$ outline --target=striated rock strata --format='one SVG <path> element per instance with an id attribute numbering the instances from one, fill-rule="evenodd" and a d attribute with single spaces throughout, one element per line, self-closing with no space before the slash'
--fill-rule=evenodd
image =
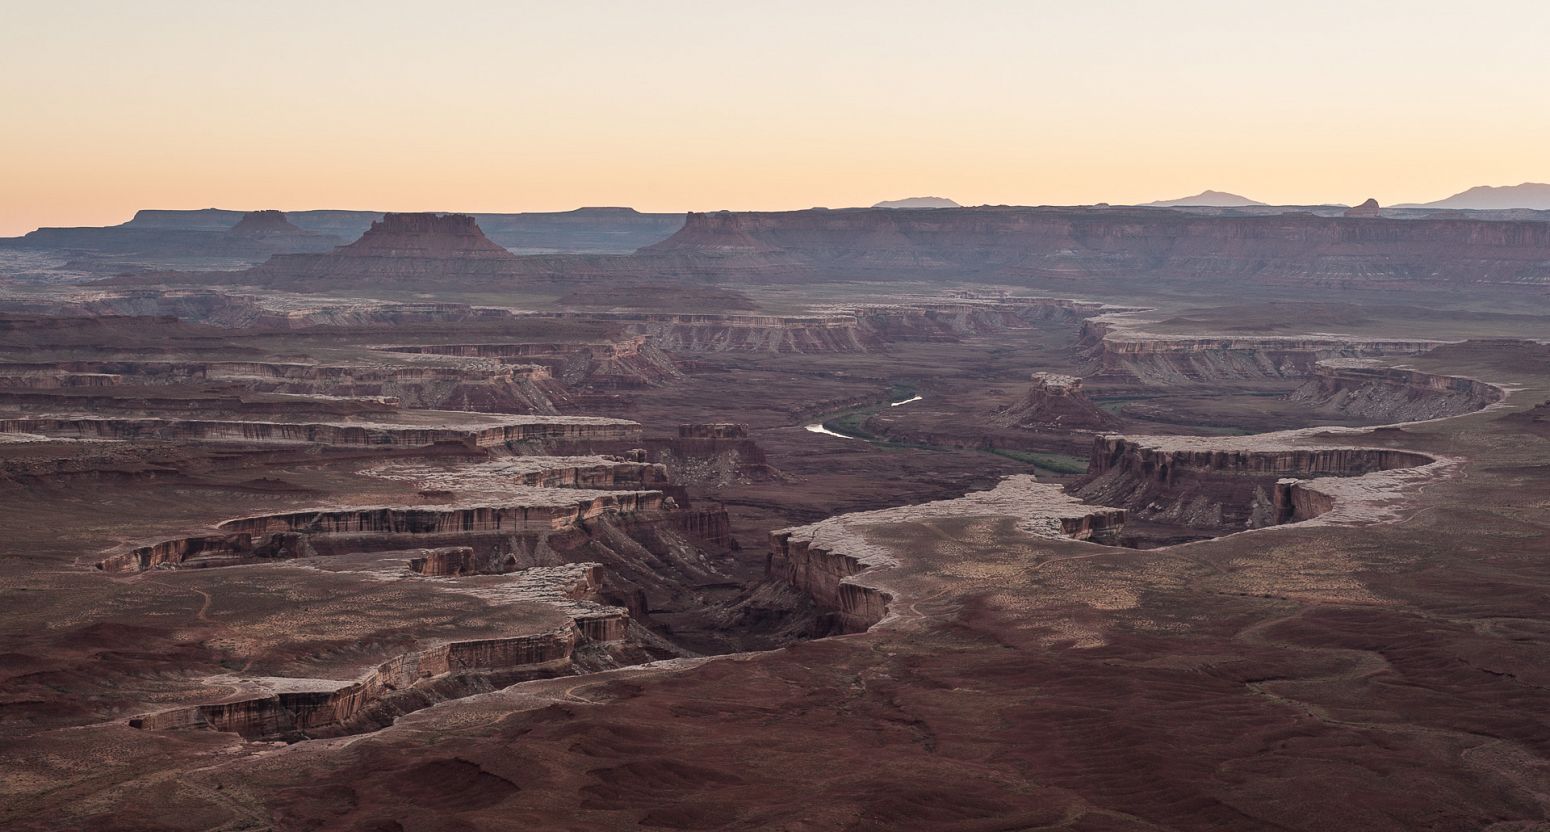
<path id="1" fill-rule="evenodd" d="M 1333 358 L 1354 358 L 1421 354 L 1445 342 L 1428 340 L 1364 339 L 1335 336 L 1234 336 L 1204 337 L 1153 335 L 1117 326 L 1113 320 L 1089 320 L 1083 324 L 1081 336 L 1097 366 L 1096 375 L 1103 378 L 1133 380 L 1153 386 L 1184 385 L 1205 381 L 1294 378 L 1310 374 L 1318 361 Z"/>
<path id="2" fill-rule="evenodd" d="M 1109 434 L 1095 437 L 1086 477 L 1073 485 L 1073 494 L 1092 502 L 1125 507 L 1135 518 L 1214 532 L 1225 532 L 1285 523 L 1297 513 L 1287 509 L 1290 485 L 1284 480 L 1323 477 L 1358 478 L 1372 473 L 1429 466 L 1438 460 L 1417 452 L 1380 448 L 1344 447 L 1300 447 L 1271 436 L 1237 437 L 1129 437 Z M 1314 516 L 1309 507 L 1298 519 Z"/>
<path id="3" fill-rule="evenodd" d="M 357 447 L 423 446 L 446 442 L 492 447 L 512 443 L 540 441 L 624 441 L 640 435 L 637 423 L 600 417 L 564 416 L 510 416 L 483 423 L 459 424 L 449 418 L 456 415 L 448 412 L 448 423 L 421 425 L 370 422 L 292 423 L 254 421 L 78 416 L 43 416 L 0 420 L 0 433 L 35 434 L 85 439 L 149 439 L 219 441 L 307 443 Z"/>
<path id="4" fill-rule="evenodd" d="M 1310 378 L 1289 395 L 1290 399 L 1307 405 L 1316 410 L 1341 415 L 1397 422 L 1426 420 L 1454 416 L 1482 409 L 1503 399 L 1506 393 L 1499 387 L 1467 377 L 1434 374 L 1411 369 L 1387 367 L 1373 362 L 1353 359 L 1319 361 L 1312 369 Z"/>

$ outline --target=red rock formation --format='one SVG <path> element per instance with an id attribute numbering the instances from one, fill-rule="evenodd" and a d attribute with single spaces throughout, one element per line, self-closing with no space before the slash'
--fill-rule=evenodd
<path id="1" fill-rule="evenodd" d="M 1312 369 L 1310 378 L 1288 397 L 1318 410 L 1337 414 L 1398 422 L 1443 418 L 1479 410 L 1505 398 L 1505 392 L 1499 387 L 1467 377 L 1441 375 L 1406 369 L 1376 366 L 1357 360 L 1337 360 L 1319 361 Z"/>
<path id="2" fill-rule="evenodd" d="M 1018 402 L 994 418 L 993 423 L 1004 427 L 1059 429 L 1104 430 L 1115 427 L 1117 420 L 1092 402 L 1082 390 L 1082 380 L 1076 377 L 1040 372 L 1032 375 L 1032 384 L 1027 394 Z"/>
<path id="3" fill-rule="evenodd" d="M 509 284 L 520 271 L 520 258 L 487 238 L 471 216 L 454 214 L 388 214 L 373 224 L 359 240 L 322 255 L 278 255 L 238 277 L 244 282 L 306 290 L 354 284 L 410 286 L 429 279 L 434 285 Z"/>
<path id="4" fill-rule="evenodd" d="M 748 436 L 745 424 L 709 424 L 679 425 L 677 439 L 647 439 L 648 453 L 671 472 L 673 480 L 679 483 L 704 487 L 723 487 L 732 483 L 771 479 L 778 476 L 769 466 L 764 450 Z"/>
<path id="5" fill-rule="evenodd" d="M 283 212 L 276 210 L 261 210 L 247 213 L 228 233 L 235 235 L 253 237 L 284 235 L 299 235 L 306 234 L 301 229 L 289 222 Z"/>
<path id="6" fill-rule="evenodd" d="M 1436 462 L 1433 458 L 1420 453 L 1382 448 L 1309 448 L 1280 445 L 1275 440 L 1258 437 L 1230 438 L 1169 437 L 1129 438 L 1117 435 L 1095 436 L 1087 476 L 1073 485 L 1073 493 L 1086 500 L 1127 508 L 1135 518 L 1222 533 L 1284 522 L 1280 480 L 1290 477 L 1357 477 L 1375 472 L 1418 467 Z"/>
<path id="7" fill-rule="evenodd" d="M 833 631 L 841 633 L 863 632 L 886 617 L 891 595 L 874 587 L 845 580 L 865 570 L 866 566 L 859 558 L 812 545 L 811 541 L 793 538 L 789 531 L 772 533 L 770 538 L 771 554 L 767 568 L 771 573 L 812 597 L 818 604 L 833 611 Z"/>
<path id="8" fill-rule="evenodd" d="M 1144 383 L 1164 385 L 1197 383 L 1201 381 L 1298 377 L 1309 375 L 1318 361 L 1333 358 L 1350 358 L 1422 354 L 1443 342 L 1422 340 L 1364 339 L 1331 336 L 1323 337 L 1236 336 L 1202 337 L 1156 335 L 1120 330 L 1110 321 L 1085 321 L 1080 336 L 1098 365 L 1096 375 L 1137 380 Z"/>
<path id="9" fill-rule="evenodd" d="M 433 549 L 421 549 L 418 557 L 410 559 L 409 568 L 415 573 L 426 576 L 445 577 L 461 576 L 474 574 L 478 571 L 474 548 L 470 547 L 442 547 Z"/>
<path id="10" fill-rule="evenodd" d="M 236 733 L 247 739 L 297 739 L 350 734 L 373 716 L 368 710 L 391 698 L 397 702 L 380 719 L 421 708 L 462 692 L 443 683 L 440 693 L 425 689 L 425 683 L 453 674 L 463 676 L 520 670 L 525 672 L 500 678 L 506 684 L 522 679 L 556 675 L 566 672 L 573 651 L 582 633 L 573 626 L 546 633 L 451 643 L 422 652 L 408 654 L 382 665 L 361 681 L 333 689 L 289 691 L 259 698 L 166 711 L 131 720 L 130 726 L 147 730 L 200 727 Z"/>
<path id="11" fill-rule="evenodd" d="M 1357 206 L 1352 207 L 1343 212 L 1343 217 L 1382 217 L 1381 207 L 1375 199 L 1369 198 L 1364 202 Z"/>

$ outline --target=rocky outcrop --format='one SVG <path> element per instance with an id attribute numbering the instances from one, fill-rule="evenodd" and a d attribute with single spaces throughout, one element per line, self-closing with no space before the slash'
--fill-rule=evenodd
<path id="1" fill-rule="evenodd" d="M 124 547 L 96 563 L 100 570 L 117 573 L 138 572 L 157 568 L 222 566 L 263 560 L 305 557 L 342 548 L 330 543 L 335 537 L 347 541 L 344 551 L 383 550 L 408 540 L 489 534 L 505 536 L 563 531 L 600 518 L 642 514 L 672 513 L 676 508 L 661 491 L 638 491 L 532 487 L 512 484 L 501 494 L 484 500 L 466 498 L 436 505 L 326 508 L 254 516 L 225 521 L 212 532 L 179 537 L 146 545 Z M 656 471 L 656 466 L 643 466 L 637 470 Z"/>
<path id="2" fill-rule="evenodd" d="M 837 633 L 863 632 L 882 620 L 887 614 L 893 595 L 863 583 L 853 582 L 849 579 L 869 567 L 862 559 L 815 545 L 808 539 L 793 539 L 791 531 L 774 532 L 770 539 L 771 554 L 768 568 L 771 575 L 778 577 L 811 597 L 817 604 L 831 611 L 832 621 L 827 627 Z"/>
<path id="3" fill-rule="evenodd" d="M 394 286 L 405 288 L 427 288 L 423 281 L 445 286 L 512 285 L 521 271 L 521 259 L 486 237 L 472 216 L 456 214 L 411 213 L 389 213 L 375 223 L 356 241 L 325 254 L 277 255 L 245 273 L 229 276 L 234 282 L 307 291 L 353 285 Z"/>
<path id="4" fill-rule="evenodd" d="M 1376 199 L 1370 198 L 1359 205 L 1350 208 L 1343 212 L 1343 216 L 1349 218 L 1374 218 L 1382 216 L 1382 210 Z"/>
<path id="5" fill-rule="evenodd" d="M 679 425 L 678 430 L 678 436 L 682 439 L 743 439 L 748 438 L 747 425 L 733 423 L 709 423 L 705 424 L 695 424 Z"/>
<path id="6" fill-rule="evenodd" d="M 1087 475 L 1072 486 L 1073 494 L 1091 502 L 1125 507 L 1136 519 L 1216 533 L 1274 525 L 1290 518 L 1285 480 L 1324 477 L 1354 478 L 1378 472 L 1422 467 L 1436 462 L 1435 458 L 1415 452 L 1381 448 L 1345 447 L 1299 447 L 1267 437 L 1128 437 L 1112 434 L 1095 437 Z"/>
<path id="7" fill-rule="evenodd" d="M 130 726 L 146 730 L 202 728 L 235 733 L 249 740 L 295 740 L 345 735 L 381 727 L 400 715 L 443 701 L 495 689 L 521 680 L 577 673 L 571 662 L 579 646 L 624 639 L 629 621 L 627 611 L 580 599 L 595 595 L 601 587 L 601 569 L 596 563 L 532 569 L 509 577 L 509 585 L 498 590 L 507 600 L 552 602 L 571 616 L 569 625 L 547 631 L 440 644 L 399 656 L 377 667 L 355 682 L 341 684 L 320 680 L 268 679 L 263 684 L 276 690 L 266 695 L 158 712 L 130 720 Z"/>
<path id="8" fill-rule="evenodd" d="M 418 555 L 409 561 L 409 569 L 419 575 L 438 577 L 455 577 L 475 574 L 479 571 L 474 549 L 470 547 L 441 547 L 420 550 Z"/>
<path id="9" fill-rule="evenodd" d="M 1310 377 L 1288 397 L 1321 412 L 1391 422 L 1417 421 L 1449 417 L 1482 409 L 1505 398 L 1503 388 L 1467 377 L 1442 375 L 1402 368 L 1396 368 L 1357 359 L 1334 359 L 1316 362 Z"/>
<path id="10" fill-rule="evenodd" d="M 288 221 L 284 213 L 277 210 L 261 210 L 246 213 L 230 230 L 229 234 L 247 237 L 258 237 L 294 235 L 302 235 L 306 233 Z"/>
<path id="11" fill-rule="evenodd" d="M 726 423 L 679 425 L 677 439 L 647 439 L 644 443 L 647 456 L 666 467 L 674 481 L 682 484 L 712 488 L 725 487 L 734 483 L 769 480 L 780 476 L 769 465 L 765 451 L 748 435 L 746 425 Z"/>
<path id="12" fill-rule="evenodd" d="M 579 635 L 574 626 L 547 633 L 455 643 L 421 653 L 410 654 L 388 663 L 358 682 L 339 687 L 279 692 L 262 697 L 166 711 L 131 720 L 130 726 L 147 730 L 203 728 L 234 733 L 251 740 L 294 740 L 342 735 L 370 729 L 400 714 L 419 709 L 439 701 L 493 688 L 490 681 L 479 687 L 467 686 L 480 680 L 460 680 L 445 686 L 452 690 L 434 691 L 439 676 L 443 681 L 456 670 L 459 676 L 475 674 L 491 676 L 502 686 L 524 679 L 565 674 Z M 523 673 L 495 675 L 497 671 L 519 671 Z"/>
<path id="13" fill-rule="evenodd" d="M 1027 394 L 1019 401 L 993 418 L 992 423 L 999 426 L 1029 429 L 1105 430 L 1115 427 L 1117 420 L 1090 400 L 1082 389 L 1082 379 L 1072 376 L 1041 372 L 1032 374 L 1032 384 Z"/>

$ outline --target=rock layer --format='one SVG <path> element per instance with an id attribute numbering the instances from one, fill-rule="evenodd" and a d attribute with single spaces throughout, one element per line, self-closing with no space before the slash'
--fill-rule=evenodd
<path id="1" fill-rule="evenodd" d="M 1358 360 L 1324 360 L 1312 367 L 1310 378 L 1288 397 L 1323 412 L 1397 422 L 1445 418 L 1479 410 L 1505 398 L 1505 392 L 1499 387 L 1467 377 L 1441 375 L 1410 369 L 1388 367 Z"/>
<path id="2" fill-rule="evenodd" d="M 1116 426 L 1117 420 L 1092 402 L 1083 391 L 1082 378 L 1050 373 L 1039 372 L 1032 375 L 1032 383 L 1028 392 L 1023 398 L 993 419 L 992 423 L 1004 427 L 1091 430 L 1105 430 Z"/>
<path id="3" fill-rule="evenodd" d="M 729 273 L 780 274 L 807 279 L 836 276 L 965 274 L 1064 279 L 1110 278 L 1212 282 L 1231 281 L 1330 287 L 1513 285 L 1550 283 L 1550 223 L 1445 219 L 1392 220 L 1365 216 L 1329 217 L 1303 213 L 1206 216 L 1163 208 L 1088 208 L 985 208 L 911 212 L 873 210 L 690 214 L 683 230 L 641 254 L 700 259 Z"/>
<path id="4" fill-rule="evenodd" d="M 1322 477 L 1355 478 L 1378 472 L 1425 467 L 1438 461 L 1432 457 L 1416 452 L 1379 448 L 1341 447 L 1302 447 L 1285 444 L 1272 437 L 1211 438 L 1167 437 L 1129 437 L 1111 434 L 1095 437 L 1087 475 L 1072 486 L 1074 494 L 1091 502 L 1125 507 L 1138 519 L 1216 533 L 1256 528 L 1314 516 L 1309 507 L 1300 516 L 1290 508 L 1289 480 Z"/>

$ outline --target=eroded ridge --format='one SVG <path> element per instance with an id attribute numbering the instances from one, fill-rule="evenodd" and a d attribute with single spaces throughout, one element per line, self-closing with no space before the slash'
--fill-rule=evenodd
<path id="1" fill-rule="evenodd" d="M 504 604 L 547 607 L 570 619 L 511 636 L 440 643 L 399 656 L 350 681 L 272 677 L 233 679 L 242 693 L 219 702 L 166 710 L 130 719 L 130 726 L 150 730 L 204 728 L 235 733 L 248 740 L 298 740 L 356 733 L 382 727 L 398 716 L 439 702 L 501 687 L 522 680 L 586 672 L 588 661 L 577 652 L 592 648 L 591 665 L 608 666 L 609 644 L 624 640 L 630 619 L 627 610 L 596 602 L 602 586 L 602 566 L 591 563 L 530 568 L 481 585 L 447 590 L 466 592 Z"/>
<path id="2" fill-rule="evenodd" d="M 1504 400 L 1507 392 L 1501 387 L 1467 377 L 1430 373 L 1404 367 L 1392 367 L 1371 359 L 1344 358 L 1319 360 L 1310 370 L 1309 378 L 1288 396 L 1321 412 L 1398 421 L 1418 421 L 1450 417 L 1482 409 Z"/>
<path id="3" fill-rule="evenodd" d="M 627 312 L 605 313 L 550 313 L 562 318 L 581 317 L 608 320 L 666 350 L 677 352 L 752 352 L 809 354 L 878 352 L 899 341 L 955 342 L 964 337 L 1026 328 L 1045 322 L 1073 322 L 1102 311 L 1103 304 L 1061 298 L 1041 297 L 983 296 L 965 291 L 951 298 L 906 296 L 893 303 L 846 305 L 815 309 L 809 314 L 787 315 Z"/>
<path id="4" fill-rule="evenodd" d="M 867 532 L 872 527 L 944 517 L 1015 516 L 1018 530 L 1043 538 L 1108 542 L 1122 530 L 1126 514 L 1123 509 L 1089 505 L 1064 492 L 1059 485 L 1038 482 L 1031 474 L 1004 478 L 995 488 L 948 500 L 842 515 L 813 524 L 772 532 L 766 570 L 809 594 L 821 605 L 833 611 L 833 631 L 844 633 L 865 631 L 886 618 L 893 595 L 878 572 L 899 564 L 889 548 L 870 542 Z M 863 571 L 868 573 L 864 580 L 854 579 Z"/>
<path id="5" fill-rule="evenodd" d="M 442 409 L 457 403 L 461 409 L 507 408 L 509 412 L 555 413 L 555 402 L 563 400 L 565 392 L 546 367 L 464 359 L 444 366 L 431 365 L 403 356 L 404 363 L 372 362 L 341 364 L 265 361 L 68 360 L 55 362 L 0 362 L 0 391 L 142 386 L 151 387 L 213 382 L 262 393 L 276 393 L 333 398 L 373 398 L 404 407 Z M 14 392 L 5 401 L 18 401 Z"/>
<path id="6" fill-rule="evenodd" d="M 478 559 L 500 562 L 527 540 L 527 550 L 542 544 L 544 537 L 602 517 L 650 513 L 690 514 L 660 489 L 669 485 L 664 466 L 599 456 L 578 457 L 519 457 L 458 466 L 439 466 L 427 463 L 385 463 L 365 472 L 378 478 L 415 483 L 422 497 L 444 501 L 419 505 L 323 507 L 238 518 L 222 522 L 209 532 L 178 537 L 112 552 L 96 565 L 106 572 L 130 573 L 162 568 L 223 566 L 266 560 L 399 548 L 405 538 L 479 544 Z M 677 524 L 688 528 L 716 525 L 697 518 Z"/>
<path id="7" fill-rule="evenodd" d="M 673 359 L 651 338 L 644 335 L 633 335 L 607 341 L 575 343 L 515 341 L 377 346 L 378 351 L 407 356 L 446 356 L 459 358 L 492 360 L 502 365 L 543 367 L 554 378 L 573 386 L 585 386 L 596 389 L 636 389 L 660 385 L 682 375 Z"/>
<path id="8" fill-rule="evenodd" d="M 421 424 L 376 421 L 294 422 L 248 420 L 77 415 L 44 415 L 0 420 L 0 433 L 84 439 L 159 439 L 189 441 L 306 443 L 354 447 L 425 446 L 441 443 L 461 443 L 482 447 L 546 440 L 590 441 L 603 440 L 628 440 L 639 436 L 640 425 L 626 420 L 584 416 L 491 416 L 479 421 L 470 420 L 468 413 L 448 412 Z"/>
<path id="9" fill-rule="evenodd" d="M 1420 452 L 1376 447 L 1319 447 L 1296 441 L 1310 431 L 1241 437 L 1126 436 L 1111 434 L 1095 437 L 1087 475 L 1073 485 L 1073 493 L 1089 501 L 1126 507 L 1136 519 L 1195 531 L 1210 536 L 1310 519 L 1334 510 L 1337 497 L 1345 498 L 1341 518 L 1351 520 L 1378 520 L 1401 496 L 1402 485 L 1434 475 L 1451 462 Z"/>
<path id="10" fill-rule="evenodd" d="M 1286 378 L 1308 376 L 1320 360 L 1336 358 L 1364 358 L 1419 355 L 1449 342 L 1437 340 L 1364 338 L 1337 334 L 1286 336 L 1262 335 L 1177 335 L 1144 332 L 1145 323 L 1130 318 L 1128 312 L 1102 315 L 1082 323 L 1081 338 L 1096 366 L 1097 377 L 1132 379 L 1151 385 L 1182 385 L 1233 379 Z"/>
<path id="11" fill-rule="evenodd" d="M 366 477 L 411 484 L 441 504 L 331 507 L 244 517 L 222 523 L 211 532 L 115 552 L 97 565 L 108 572 L 199 567 L 238 567 L 289 559 L 304 569 L 352 574 L 372 581 L 424 581 L 416 596 L 431 608 L 465 608 L 472 597 L 484 612 L 452 630 L 481 637 L 412 636 L 416 648 L 373 666 L 354 679 L 231 674 L 205 681 L 205 687 L 224 685 L 234 692 L 218 701 L 165 710 L 132 719 L 132 726 L 148 729 L 206 728 L 237 733 L 247 739 L 298 740 L 376 730 L 405 712 L 526 680 L 587 672 L 688 653 L 635 622 L 649 620 L 654 604 L 694 603 L 693 587 L 725 579 L 700 545 L 723 549 L 730 541 L 724 511 L 680 508 L 673 497 L 642 485 L 672 489 L 663 465 L 592 454 L 588 456 L 495 458 L 480 462 L 416 460 L 382 462 L 361 472 Z M 324 673 L 341 672 L 339 662 L 323 660 Z M 316 659 L 289 667 L 314 668 Z M 444 599 L 450 596 L 464 596 L 462 605 Z"/>

